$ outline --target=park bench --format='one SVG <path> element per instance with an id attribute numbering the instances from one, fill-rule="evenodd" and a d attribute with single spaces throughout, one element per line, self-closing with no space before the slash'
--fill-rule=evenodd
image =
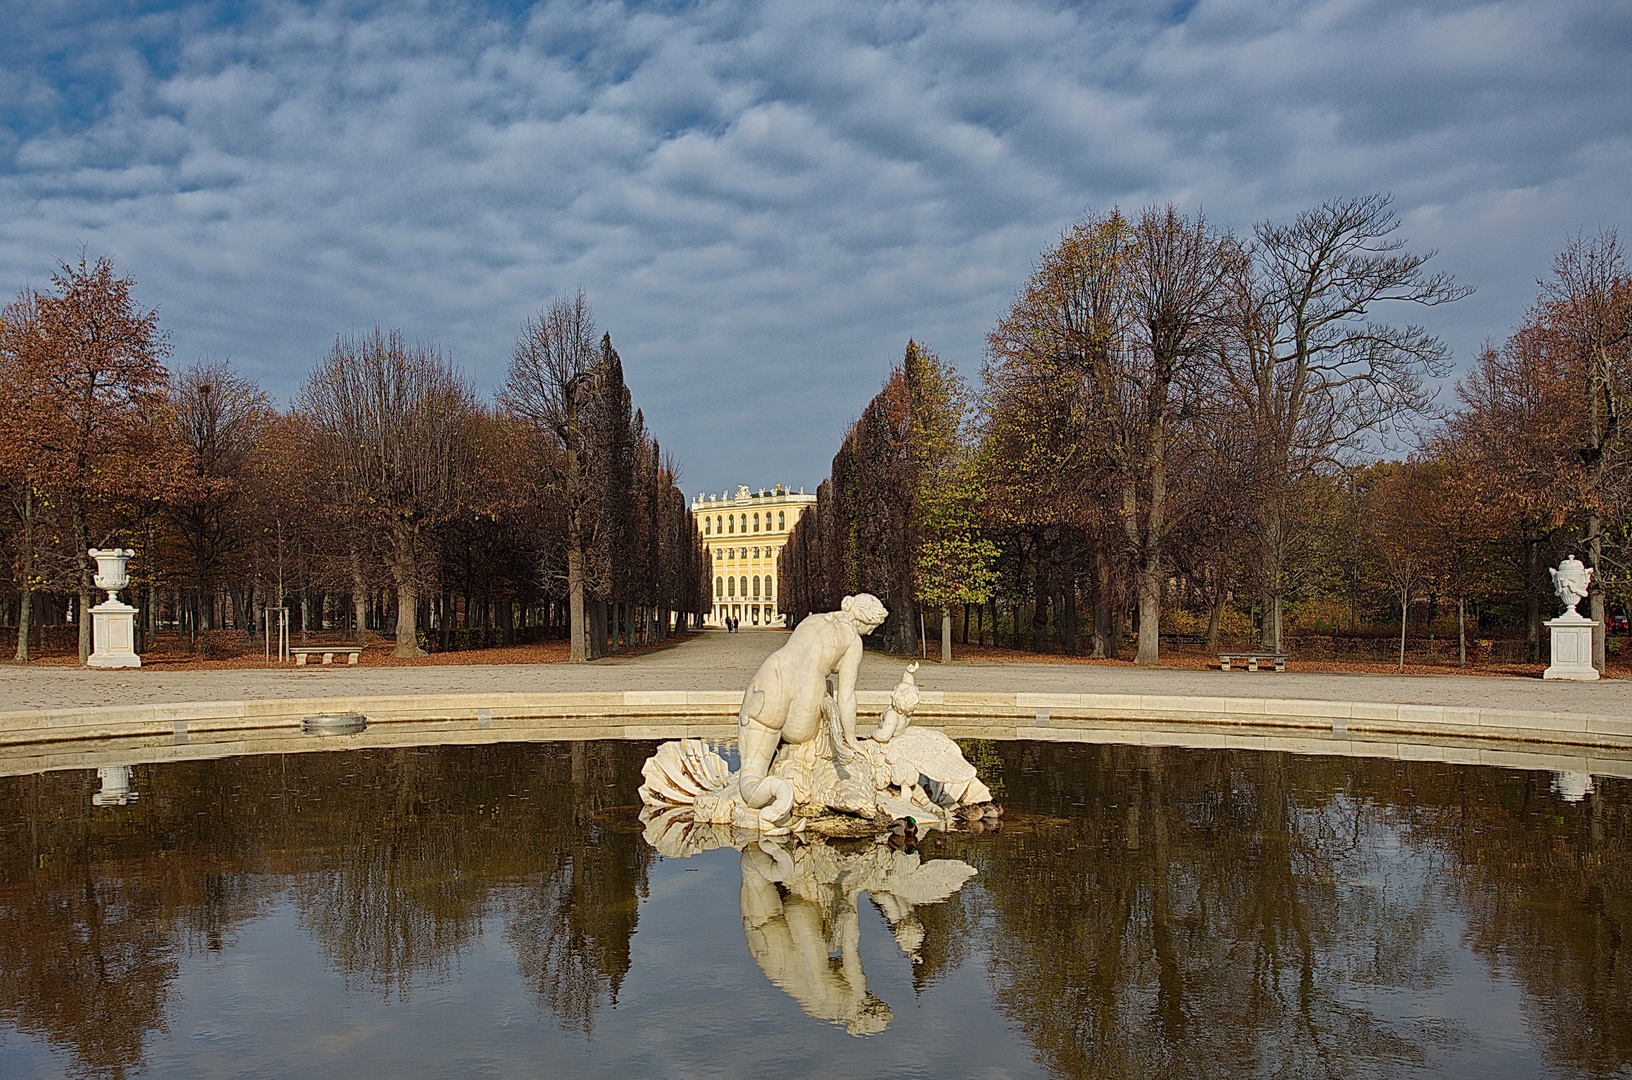
<path id="1" fill-rule="evenodd" d="M 1284 673 L 1288 654 L 1282 653 L 1240 652 L 1218 654 L 1222 672 L 1231 670 L 1231 661 L 1245 661 L 1248 671 L 1257 671 L 1260 661 L 1273 661 L 1275 671 Z"/>
<path id="2" fill-rule="evenodd" d="M 326 645 L 307 647 L 294 647 L 289 650 L 294 657 L 296 666 L 306 666 L 308 657 L 314 655 L 321 655 L 323 666 L 332 664 L 334 656 L 341 653 L 348 654 L 348 665 L 357 665 L 363 647 L 356 645 Z"/>

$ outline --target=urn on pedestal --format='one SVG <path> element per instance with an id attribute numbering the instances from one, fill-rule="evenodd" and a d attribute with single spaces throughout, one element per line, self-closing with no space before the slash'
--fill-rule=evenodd
<path id="1" fill-rule="evenodd" d="M 105 668 L 140 667 L 141 661 L 133 649 L 135 608 L 118 600 L 117 593 L 128 585 L 127 562 L 136 553 L 130 549 L 88 549 L 88 554 L 98 562 L 94 584 L 107 592 L 107 599 L 91 609 L 94 649 L 87 662 L 89 666 Z"/>
<path id="2" fill-rule="evenodd" d="M 1549 570 L 1557 595 L 1566 605 L 1566 611 L 1558 617 L 1546 622 L 1551 634 L 1551 665 L 1543 672 L 1543 678 L 1551 680 L 1595 681 L 1601 677 L 1593 663 L 1593 637 L 1598 621 L 1578 613 L 1576 606 L 1588 593 L 1593 572 L 1571 554 L 1555 569 Z"/>

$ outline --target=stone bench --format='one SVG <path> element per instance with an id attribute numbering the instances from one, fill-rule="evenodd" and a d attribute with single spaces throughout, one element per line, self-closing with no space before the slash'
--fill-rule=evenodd
<path id="1" fill-rule="evenodd" d="M 1240 652 L 1238 653 L 1218 653 L 1221 671 L 1230 671 L 1232 661 L 1246 661 L 1247 671 L 1257 671 L 1260 661 L 1273 661 L 1275 671 L 1284 672 L 1289 653 Z"/>
<path id="2" fill-rule="evenodd" d="M 321 655 L 321 664 L 326 665 L 332 664 L 335 655 L 343 653 L 348 656 L 348 664 L 354 666 L 358 664 L 362 646 L 327 645 L 310 647 L 294 647 L 289 650 L 294 657 L 296 666 L 306 666 L 308 658 L 313 655 Z"/>

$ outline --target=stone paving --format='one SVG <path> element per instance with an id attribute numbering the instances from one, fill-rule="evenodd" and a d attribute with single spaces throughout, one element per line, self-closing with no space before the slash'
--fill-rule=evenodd
<path id="1" fill-rule="evenodd" d="M 52 665 L 0 666 L 0 712 L 166 703 L 417 694 L 524 693 L 671 690 L 741 690 L 762 659 L 787 639 L 783 632 L 747 631 L 739 634 L 709 633 L 685 644 L 636 657 L 613 657 L 591 664 L 389 667 L 331 667 L 173 672 L 157 668 L 97 670 Z M 962 692 L 1136 694 L 1372 702 L 1579 713 L 1632 717 L 1632 681 L 1610 680 L 1588 683 L 1544 682 L 1538 678 L 1235 671 L 1228 672 L 1036 663 L 959 663 L 945 667 L 928 661 L 916 676 L 923 689 Z M 905 661 L 869 651 L 862 668 L 860 689 L 887 690 L 898 680 Z"/>

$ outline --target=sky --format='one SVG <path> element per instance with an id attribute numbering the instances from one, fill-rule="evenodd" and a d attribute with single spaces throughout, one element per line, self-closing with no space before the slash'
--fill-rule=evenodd
<path id="1" fill-rule="evenodd" d="M 1408 246 L 1478 291 L 1453 306 L 1386 315 L 1441 334 L 1460 364 L 1511 332 L 1569 234 L 1632 226 L 1632 2 L 1418 3 L 1401 0 L 1202 0 L 1192 3 L 911 2 L 828 0 L 681 3 L 267 2 L 168 3 L 0 0 L 0 292 L 46 287 L 60 263 L 107 255 L 170 334 L 173 368 L 224 358 L 286 405 L 336 337 L 387 326 L 442 349 L 486 397 L 501 386 L 520 325 L 553 298 L 582 288 L 621 356 L 637 408 L 680 468 L 687 495 L 782 483 L 814 491 L 849 424 L 916 338 L 978 382 L 985 338 L 1047 246 L 1088 211 L 1169 202 L 1240 233 L 1338 197 L 1392 192 Z"/>

